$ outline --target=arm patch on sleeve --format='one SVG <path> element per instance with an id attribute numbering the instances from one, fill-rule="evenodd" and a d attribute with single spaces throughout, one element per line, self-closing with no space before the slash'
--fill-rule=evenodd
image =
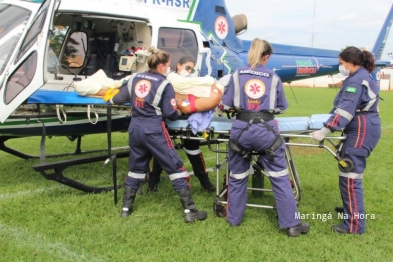
<path id="1" fill-rule="evenodd" d="M 346 92 L 352 93 L 356 93 L 356 87 L 347 87 L 345 91 Z"/>

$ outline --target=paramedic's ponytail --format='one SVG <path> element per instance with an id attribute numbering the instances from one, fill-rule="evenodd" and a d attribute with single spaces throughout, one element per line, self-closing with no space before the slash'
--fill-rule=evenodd
<path id="1" fill-rule="evenodd" d="M 248 54 L 248 63 L 252 70 L 253 69 L 257 66 L 260 65 L 261 58 L 266 55 L 269 55 L 273 53 L 273 51 L 272 47 L 269 42 L 256 38 L 252 41 Z"/>
<path id="2" fill-rule="evenodd" d="M 340 58 L 346 62 L 353 63 L 351 64 L 361 66 L 363 67 L 370 73 L 376 68 L 374 56 L 369 52 L 365 50 L 361 51 L 359 48 L 352 46 L 345 48 L 339 55 Z"/>
<path id="3" fill-rule="evenodd" d="M 376 66 L 375 64 L 375 60 L 373 55 L 369 52 L 365 50 L 363 52 L 362 50 L 363 61 L 362 65 L 369 73 L 373 72 Z"/>
<path id="4" fill-rule="evenodd" d="M 149 69 L 149 72 L 156 72 L 157 66 L 160 64 L 165 64 L 169 62 L 170 60 L 170 54 L 162 50 L 158 49 L 154 47 L 151 47 L 147 50 L 152 54 L 148 57 L 147 61 Z"/>

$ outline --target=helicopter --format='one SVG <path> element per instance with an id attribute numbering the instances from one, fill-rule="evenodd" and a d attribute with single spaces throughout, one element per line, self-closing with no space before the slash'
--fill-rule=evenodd
<path id="1" fill-rule="evenodd" d="M 147 70 L 147 59 L 142 53 L 152 45 L 171 54 L 171 69 L 174 70 L 180 58 L 186 56 L 190 57 L 196 61 L 193 76 L 209 76 L 219 79 L 234 72 L 238 68 L 247 64 L 247 54 L 252 41 L 242 39 L 241 34 L 247 30 L 248 22 L 246 14 L 238 14 L 231 16 L 224 0 L 80 0 L 76 2 L 71 0 L 2 0 L 0 5 L 0 150 L 25 159 L 35 157 L 8 147 L 5 142 L 11 139 L 33 136 L 64 136 L 72 140 L 78 139 L 76 153 L 80 153 L 81 136 L 92 134 L 108 132 L 107 118 L 111 117 L 111 131 L 126 131 L 130 118 L 129 107 L 112 107 L 109 111 L 102 99 L 85 97 L 83 101 L 68 104 L 62 102 L 66 94 L 82 100 L 75 91 L 73 85 L 89 78 L 101 69 L 109 79 L 119 80 L 138 72 Z M 278 74 L 283 82 L 288 82 L 338 73 L 338 56 L 341 50 L 332 50 L 272 43 L 273 52 L 267 66 Z M 377 82 L 379 68 L 388 66 L 391 62 L 380 60 L 393 20 L 393 4 L 372 50 L 376 59 L 377 68 L 374 74 Z"/>

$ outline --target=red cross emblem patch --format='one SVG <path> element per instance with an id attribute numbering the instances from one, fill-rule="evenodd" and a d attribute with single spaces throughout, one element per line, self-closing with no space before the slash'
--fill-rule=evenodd
<path id="1" fill-rule="evenodd" d="M 137 97 L 142 98 L 146 97 L 149 93 L 151 89 L 151 82 L 150 82 L 146 80 L 141 80 L 137 82 L 135 86 L 135 93 Z"/>
<path id="2" fill-rule="evenodd" d="M 261 97 L 265 94 L 266 90 L 266 86 L 265 85 L 261 80 L 255 79 L 250 79 L 246 84 L 244 88 L 245 88 L 245 91 L 248 96 L 253 99 L 257 99 Z"/>

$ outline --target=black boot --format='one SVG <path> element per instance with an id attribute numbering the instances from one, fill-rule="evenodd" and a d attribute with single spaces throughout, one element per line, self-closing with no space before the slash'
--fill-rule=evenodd
<path id="1" fill-rule="evenodd" d="M 190 161 L 191 164 L 194 172 L 194 174 L 198 179 L 203 189 L 209 192 L 215 192 L 215 188 L 213 184 L 211 182 L 205 169 L 205 165 L 202 153 L 200 153 L 196 155 L 192 155 L 187 153 L 187 156 Z"/>
<path id="2" fill-rule="evenodd" d="M 333 225 L 331 229 L 332 229 L 333 232 L 336 232 L 342 234 L 346 234 L 350 233 L 349 230 L 345 229 L 342 225 L 343 224 L 339 224 L 337 225 Z"/>
<path id="3" fill-rule="evenodd" d="M 183 206 L 185 214 L 184 216 L 185 222 L 194 222 L 198 220 L 202 220 L 206 219 L 207 215 L 207 211 L 198 211 L 196 207 L 190 191 L 188 188 L 185 188 L 178 192 L 182 206 Z"/>
<path id="4" fill-rule="evenodd" d="M 287 232 L 288 236 L 293 237 L 299 236 L 300 234 L 304 234 L 308 232 L 310 229 L 310 225 L 307 223 L 301 223 L 297 225 L 292 227 L 287 228 Z"/>
<path id="5" fill-rule="evenodd" d="M 199 179 L 203 189 L 210 193 L 214 193 L 216 190 L 215 186 L 210 181 L 207 173 L 204 173 L 206 174 L 202 176 L 198 176 L 198 180 Z"/>
<path id="6" fill-rule="evenodd" d="M 338 213 L 344 213 L 344 208 L 341 206 L 337 206 L 336 208 L 335 206 L 335 211 Z"/>
<path id="7" fill-rule="evenodd" d="M 158 189 L 158 185 L 160 181 L 160 176 L 162 172 L 162 168 L 161 167 L 155 159 L 153 159 L 152 169 L 153 170 L 149 171 L 148 178 L 148 192 L 156 192 Z"/>
<path id="8" fill-rule="evenodd" d="M 148 192 L 157 192 L 158 190 L 158 184 L 154 184 L 149 182 L 148 185 Z"/>
<path id="9" fill-rule="evenodd" d="M 136 196 L 137 190 L 125 185 L 124 188 L 123 203 L 122 208 L 121 217 L 124 218 L 128 216 L 132 213 L 133 209 L 133 204 Z"/>

